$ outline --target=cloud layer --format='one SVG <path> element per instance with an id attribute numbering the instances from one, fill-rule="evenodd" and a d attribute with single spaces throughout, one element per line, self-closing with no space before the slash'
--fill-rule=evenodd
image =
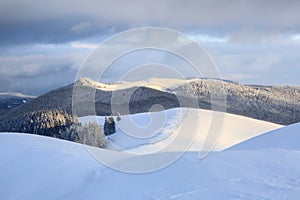
<path id="1" fill-rule="evenodd" d="M 0 91 L 15 90 L 33 94 L 40 94 L 46 91 L 70 82 L 75 79 L 77 69 L 84 58 L 100 42 L 118 32 L 132 28 L 148 26 L 155 26 L 174 29 L 192 37 L 198 42 L 204 45 L 218 66 L 224 78 L 231 79 L 245 83 L 270 84 L 300 84 L 297 74 L 300 73 L 298 52 L 300 51 L 300 1 L 294 0 L 253 0 L 249 1 L 197 0 L 186 1 L 178 0 L 154 0 L 150 1 L 132 0 L 125 1 L 67 0 L 63 1 L 53 0 L 40 1 L 34 0 L 25 1 L 21 0 L 1 0 L 0 5 Z M 127 62 L 124 66 L 131 63 Z"/>
<path id="2" fill-rule="evenodd" d="M 271 39 L 279 35 L 299 33 L 300 27 L 300 11 L 299 13 L 300 2 L 296 0 L 286 0 L 288 1 L 277 0 L 227 1 L 211 0 L 210 1 L 194 0 L 187 2 L 179 0 L 151 1 L 129 0 L 131 1 L 91 1 L 75 0 L 57 1 L 59 0 L 39 2 L 34 0 L 26 1 L 17 0 L 13 1 L 5 0 L 0 2 L 0 44 L 15 44 L 32 42 L 53 43 L 57 43 L 71 41 L 86 38 L 100 33 L 109 34 L 116 31 L 134 27 L 149 26 L 160 26 L 172 28 L 183 31 L 200 32 L 216 35 L 227 36 L 234 42 L 248 41 L 254 41 L 264 39 Z"/>

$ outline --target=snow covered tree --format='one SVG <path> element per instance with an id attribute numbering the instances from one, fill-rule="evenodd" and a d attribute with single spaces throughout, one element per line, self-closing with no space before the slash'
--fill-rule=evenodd
<path id="1" fill-rule="evenodd" d="M 0 132 L 18 132 L 35 134 L 40 135 L 48 136 L 71 141 L 82 143 L 93 146 L 100 147 L 104 147 L 105 145 L 104 135 L 100 126 L 96 123 L 87 124 L 83 126 L 80 124 L 77 116 L 60 110 L 45 110 L 41 111 L 37 111 L 18 116 L 5 120 L 0 121 Z"/>
<path id="2" fill-rule="evenodd" d="M 100 147 L 104 147 L 105 145 L 105 140 L 104 135 L 101 128 L 96 122 L 91 122 L 93 123 L 88 123 L 81 127 L 80 128 L 78 132 L 78 135 L 81 143 L 93 146 Z"/>

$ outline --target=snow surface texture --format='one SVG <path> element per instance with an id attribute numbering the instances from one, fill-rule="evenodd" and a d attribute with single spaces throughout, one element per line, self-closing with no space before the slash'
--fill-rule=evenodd
<path id="1" fill-rule="evenodd" d="M 263 135 L 258 136 L 230 148 L 230 150 L 250 150 L 271 149 L 276 149 L 281 150 L 279 149 L 287 150 L 296 151 L 300 150 L 300 140 L 299 142 L 300 137 L 299 136 L 300 132 L 299 127 L 300 127 L 300 123 L 296 123 L 284 128 L 283 130 L 280 129 L 269 132 Z"/>
<path id="2" fill-rule="evenodd" d="M 300 124 L 295 124 L 256 137 L 223 151 L 214 152 L 204 159 L 198 159 L 198 153 L 191 150 L 185 153 L 178 161 L 163 169 L 152 173 L 136 174 L 123 173 L 111 169 L 96 161 L 89 153 L 84 145 L 56 139 L 34 135 L 7 133 L 0 133 L 0 184 L 0 199 L 45 199 L 77 200 L 86 199 L 90 200 L 97 199 L 128 199 L 132 200 L 149 199 L 193 199 L 197 200 L 202 199 L 250 199 L 297 199 L 300 195 L 300 169 L 298 165 L 300 161 L 300 149 L 296 142 L 300 140 Z M 243 126 L 250 122 L 237 116 L 225 116 L 229 127 L 235 121 L 238 125 L 232 127 Z M 240 133 L 249 136 L 247 131 L 251 131 L 264 122 L 254 121 L 248 128 L 242 129 Z M 224 131 L 223 137 L 230 137 L 225 141 L 234 140 L 233 144 L 241 140 Z M 112 150 L 98 149 L 99 153 L 106 153 L 117 152 Z M 112 140 L 116 141 L 122 135 L 119 131 Z M 176 119 L 176 115 L 169 121 L 172 125 L 172 119 Z M 168 130 L 177 129 L 171 126 Z M 176 152 L 166 152 L 171 155 Z M 223 131 L 227 129 L 225 123 Z M 123 140 L 129 142 L 129 138 Z M 168 112 L 177 112 L 173 110 Z"/>
<path id="3" fill-rule="evenodd" d="M 296 199 L 300 196 L 300 169 L 297 165 L 300 161 L 300 149 L 292 151 L 284 149 L 262 150 L 240 150 L 216 152 L 205 159 L 199 160 L 196 152 L 188 152 L 171 166 L 156 172 L 136 175 L 118 172 L 110 169 L 98 163 L 90 156 L 82 145 L 61 140 L 34 135 L 18 134 L 1 134 L 0 146 L 1 170 L 0 176 L 1 180 L 0 197 L 2 199 L 108 199 L 201 199 Z M 299 131 L 300 125 L 298 124 L 296 129 L 284 128 L 279 131 L 288 138 L 292 135 L 297 134 L 299 139 Z M 271 140 L 274 134 L 266 134 Z M 255 140 L 260 140 L 259 136 Z"/>

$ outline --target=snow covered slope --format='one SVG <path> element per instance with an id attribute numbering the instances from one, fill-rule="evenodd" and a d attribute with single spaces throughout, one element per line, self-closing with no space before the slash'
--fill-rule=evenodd
<path id="1" fill-rule="evenodd" d="M 139 133 L 134 136 L 142 136 L 146 138 L 135 138 L 124 133 L 121 123 L 128 123 L 125 116 L 123 116 L 116 134 L 112 135 L 109 146 L 112 150 L 93 148 L 93 153 L 102 154 L 113 157 L 121 152 L 114 149 L 124 149 L 135 152 L 154 150 L 168 144 L 176 135 L 180 123 L 187 123 L 186 127 L 195 126 L 195 121 L 187 120 L 183 117 L 188 112 L 194 117 L 198 116 L 200 120 L 196 139 L 187 152 L 174 163 L 160 170 L 151 173 L 133 174 L 116 171 L 97 161 L 86 146 L 80 144 L 48 137 L 18 133 L 0 133 L 0 199 L 22 200 L 27 199 L 36 200 L 40 199 L 49 200 L 55 199 L 60 200 L 128 199 L 132 200 L 149 199 L 161 200 L 170 199 L 199 200 L 199 199 L 224 200 L 241 199 L 245 200 L 260 199 L 297 199 L 300 195 L 300 169 L 298 165 L 300 161 L 300 149 L 297 143 L 300 131 L 300 124 L 284 127 L 270 123 L 230 114 L 224 114 L 223 132 L 216 146 L 216 150 L 203 160 L 198 157 L 205 134 L 207 134 L 213 112 L 205 110 L 187 109 L 173 109 L 163 112 L 138 114 L 129 116 L 142 130 L 164 114 L 166 120 L 155 135 Z M 103 122 L 103 117 L 95 117 L 91 116 L 79 119 L 84 123 L 95 120 Z M 177 154 L 176 150 L 163 152 L 171 156 Z M 239 144 L 225 151 L 219 151 L 238 143 Z M 261 134 L 278 128 L 282 128 L 269 133 Z M 145 165 L 152 165 L 149 160 Z M 191 134 L 187 132 L 187 137 Z"/>
<path id="2" fill-rule="evenodd" d="M 279 200 L 286 199 L 297 199 L 300 195 L 300 154 L 299 150 L 276 149 L 277 145 L 267 150 L 258 150 L 249 148 L 247 151 L 239 150 L 216 152 L 202 160 L 198 159 L 198 152 L 188 152 L 176 162 L 168 167 L 153 173 L 137 174 L 130 174 L 115 171 L 95 161 L 82 145 L 57 139 L 33 135 L 0 133 L 0 199 L 20 200 L 27 199 L 36 200 L 40 199 L 75 200 L 88 199 L 86 200 L 107 199 L 117 200 L 122 199 L 138 200 L 143 199 L 172 199 L 197 200 L 202 199 L 221 200 L 244 199 L 242 200 L 265 199 Z M 300 128 L 299 125 L 291 127 L 281 129 L 279 134 L 287 132 L 285 140 L 293 143 L 294 138 L 289 138 L 293 134 L 299 134 Z M 108 153 L 111 151 L 99 149 L 100 152 Z M 268 147 L 272 144 L 264 144 Z"/>
<path id="3" fill-rule="evenodd" d="M 197 126 L 195 137 L 193 142 L 188 150 L 192 151 L 209 150 L 203 147 L 207 135 L 208 135 L 214 113 L 213 111 L 197 109 L 178 108 L 176 109 L 171 109 L 166 111 L 150 113 L 144 113 L 127 116 L 122 116 L 123 119 L 119 122 L 117 122 L 117 132 L 111 136 L 110 135 L 111 140 L 108 144 L 108 148 L 113 149 L 132 149 L 135 151 L 154 151 L 158 148 L 161 148 L 170 144 L 178 135 L 178 130 L 180 126 L 193 127 Z M 221 131 L 220 136 L 215 146 L 214 150 L 218 151 L 223 150 L 241 142 L 266 132 L 283 127 L 283 126 L 246 117 L 226 113 L 220 117 L 224 117 L 223 128 Z M 80 118 L 81 123 L 85 123 L 93 121 L 97 121 L 103 125 L 104 123 L 104 117 L 89 116 Z M 186 140 L 193 140 L 194 135 L 191 128 L 180 134 L 186 135 L 181 139 Z M 161 124 L 152 120 L 159 118 L 166 120 Z M 158 130 L 153 129 L 151 126 L 147 127 L 151 123 L 155 124 L 154 126 L 160 125 Z M 128 128 L 129 119 L 135 124 L 135 127 Z M 188 120 L 191 118 L 194 119 L 199 119 L 199 124 L 194 120 Z M 184 117 L 188 114 L 192 116 L 188 119 Z M 149 137 L 154 131 L 156 134 Z M 175 151 L 180 151 L 180 149 L 172 149 Z M 141 127 L 142 128 L 135 129 L 136 126 Z M 126 130 L 121 129 L 125 127 Z M 133 133 L 135 135 L 129 135 Z"/>
<path id="4" fill-rule="evenodd" d="M 292 150 L 299 151 L 300 149 L 300 123 L 298 123 L 286 127 L 281 129 L 275 130 L 262 135 L 260 135 L 230 148 L 230 150 L 252 150 L 267 149 Z"/>

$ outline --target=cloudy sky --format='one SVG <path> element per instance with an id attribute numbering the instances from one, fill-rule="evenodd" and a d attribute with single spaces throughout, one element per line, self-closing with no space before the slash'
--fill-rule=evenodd
<path id="1" fill-rule="evenodd" d="M 190 37 L 203 46 L 216 64 L 223 78 L 247 84 L 287 84 L 300 85 L 300 1 L 296 0 L 228 0 L 208 0 L 204 1 L 198 0 L 185 1 L 181 0 L 137 0 L 119 1 L 115 0 L 107 1 L 67 0 L 63 1 L 53 0 L 38 1 L 34 0 L 0 0 L 0 92 L 7 91 L 14 91 L 37 95 L 74 81 L 78 70 L 84 60 L 97 45 L 111 36 L 127 29 L 146 27 L 162 27 L 176 30 Z"/>

